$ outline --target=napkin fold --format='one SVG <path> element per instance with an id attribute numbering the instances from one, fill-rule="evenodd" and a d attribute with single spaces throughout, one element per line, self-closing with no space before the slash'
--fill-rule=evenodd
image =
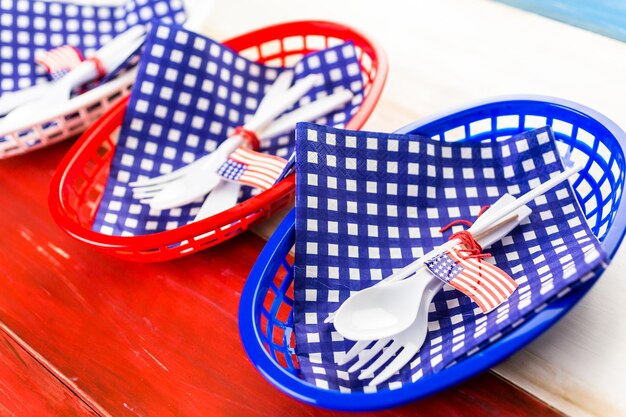
<path id="1" fill-rule="evenodd" d="M 36 55 L 62 45 L 72 45 L 88 56 L 107 42 L 130 27 L 139 24 L 145 24 L 154 19 L 159 19 L 165 22 L 182 23 L 186 20 L 182 0 L 129 0 L 122 4 L 114 6 L 81 5 L 58 1 L 26 0 L 1 0 L 0 5 L 0 93 L 22 89 L 49 78 L 44 68 L 35 64 Z"/>
<path id="2" fill-rule="evenodd" d="M 606 256 L 587 224 L 568 181 L 528 204 L 532 211 L 531 217 L 500 242 L 488 249 L 493 261 L 520 285 L 504 304 L 486 315 L 464 294 L 446 285 L 430 306 L 428 336 L 421 350 L 401 372 L 377 387 L 367 387 L 368 379 L 359 382 L 357 373 L 347 373 L 350 364 L 339 367 L 333 362 L 355 343 L 343 339 L 325 319 L 353 292 L 369 287 L 447 240 L 451 232 L 442 235 L 438 229 L 455 219 L 474 220 L 482 206 L 493 203 L 503 194 L 521 195 L 564 169 L 550 127 L 531 131 L 497 142 L 469 142 L 445 143 L 421 136 L 348 131 L 310 124 L 300 123 L 296 132 L 296 247 L 294 288 L 295 292 L 294 319 L 297 355 L 303 377 L 319 387 L 343 391 L 373 391 L 395 388 L 435 372 L 479 350 L 524 321 L 548 303 L 582 281 L 592 277 L 603 269 Z"/>
<path id="3" fill-rule="evenodd" d="M 265 92 L 284 68 L 272 67 L 248 60 L 231 49 L 215 41 L 177 26 L 162 23 L 154 25 L 147 38 L 140 63 L 139 70 L 122 127 L 105 192 L 92 228 L 105 234 L 126 236 L 153 233 L 178 227 L 191 221 L 201 206 L 203 199 L 179 208 L 161 211 L 155 210 L 133 198 L 129 184 L 140 176 L 153 177 L 180 168 L 216 149 L 234 129 L 254 114 Z M 323 83 L 314 87 L 294 107 L 307 103 L 319 96 L 328 95 L 340 89 L 350 89 L 355 97 L 344 108 L 331 113 L 317 122 L 343 127 L 357 110 L 363 98 L 363 80 L 356 52 L 352 43 L 346 43 L 324 50 L 306 55 L 295 66 L 295 81 L 314 73 L 323 74 Z M 294 131 L 266 141 L 259 150 L 288 159 L 294 148 Z M 252 187 L 243 187 L 240 202 L 252 196 Z"/>

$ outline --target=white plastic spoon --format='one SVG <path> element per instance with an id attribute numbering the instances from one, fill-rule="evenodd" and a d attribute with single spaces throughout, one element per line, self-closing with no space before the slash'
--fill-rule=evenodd
<path id="1" fill-rule="evenodd" d="M 391 276 L 410 276 L 398 282 L 367 288 L 349 297 L 339 308 L 334 317 L 335 329 L 344 337 L 351 340 L 376 340 L 392 336 L 401 332 L 407 328 L 414 322 L 419 305 L 415 300 L 420 298 L 424 288 L 424 283 L 420 280 L 412 277 L 418 269 L 422 268 L 425 262 L 461 243 L 458 239 L 453 239 L 440 246 Z M 510 204 L 488 217 L 489 222 L 486 221 L 475 223 L 469 230 L 476 239 L 500 223 L 503 219 L 507 220 L 523 206 L 562 182 L 580 170 L 582 166 L 576 166 L 563 172 L 520 197 Z"/>
<path id="2" fill-rule="evenodd" d="M 400 333 L 389 338 L 381 339 L 375 342 L 372 347 L 363 352 L 373 342 L 361 341 L 357 342 L 345 355 L 336 360 L 337 365 L 346 364 L 358 356 L 358 360 L 349 368 L 347 372 L 354 372 L 360 369 L 378 354 L 380 356 L 359 375 L 358 379 L 366 379 L 376 374 L 375 378 L 367 385 L 374 386 L 386 381 L 411 360 L 421 348 L 428 334 L 428 321 L 429 307 L 434 297 L 444 286 L 443 282 L 435 277 L 425 268 L 421 268 L 418 272 L 420 280 L 426 281 L 424 291 L 420 301 L 417 315 L 413 323 L 405 330 Z M 531 211 L 528 207 L 524 206 L 516 212 L 517 216 L 516 221 L 505 224 L 483 238 L 478 239 L 478 243 L 485 249 L 506 236 L 530 215 Z M 489 222 L 490 215 L 516 199 L 509 194 L 505 194 L 499 199 L 481 216 L 477 219 L 475 223 Z M 401 351 L 380 372 L 376 373 L 397 351 Z"/>

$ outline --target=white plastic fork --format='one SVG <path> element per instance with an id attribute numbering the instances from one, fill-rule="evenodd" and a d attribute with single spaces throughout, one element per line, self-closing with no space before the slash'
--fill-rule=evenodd
<path id="1" fill-rule="evenodd" d="M 329 96 L 324 97 L 304 106 L 285 115 L 270 125 L 263 132 L 260 139 L 274 137 L 294 129 L 297 122 L 306 122 L 315 120 L 324 115 L 342 106 L 354 96 L 350 90 L 342 90 Z M 198 221 L 228 209 L 236 205 L 240 194 L 241 184 L 235 182 L 223 181 L 211 191 L 206 198 L 201 208 L 195 217 L 193 221 Z"/>
<path id="2" fill-rule="evenodd" d="M 212 216 L 228 209 L 236 205 L 239 197 L 241 186 L 238 182 L 221 181 L 208 195 L 205 199 L 200 209 L 194 218 L 192 222 L 198 221 Z M 267 111 L 269 104 L 288 89 L 293 80 L 293 71 L 283 71 L 274 82 L 267 90 L 257 109 L 256 113 L 262 113 Z"/>
<path id="3" fill-rule="evenodd" d="M 47 94 L 55 82 L 41 81 L 36 84 L 16 91 L 6 92 L 0 95 L 0 117 L 6 116 L 11 111 L 21 106 L 38 99 Z M 213 2 L 204 2 L 204 5 L 197 10 L 184 22 L 183 26 L 187 29 L 195 32 L 199 32 L 207 16 L 213 7 Z M 102 45 L 106 49 L 111 49 L 114 53 L 116 60 L 123 57 L 116 37 L 106 45 Z M 55 112 L 60 113 L 58 106 L 55 106 Z M 102 49 L 95 54 L 101 53 Z M 130 53 L 135 52 L 131 49 Z M 123 33 L 127 33 L 130 29 Z M 113 47 L 110 46 L 113 42 Z"/>
<path id="4" fill-rule="evenodd" d="M 0 131 L 8 131 L 13 128 L 28 124 L 34 114 L 53 112 L 58 112 L 58 107 L 68 101 L 73 90 L 82 85 L 97 78 L 98 72 L 95 64 L 88 59 L 80 64 L 58 81 L 47 84 L 47 88 L 40 98 L 26 103 L 16 107 L 0 120 Z M 98 50 L 93 56 L 99 59 L 104 69 L 108 73 L 119 67 L 128 57 L 141 46 L 145 39 L 146 29 L 142 26 L 135 26 L 118 36 Z"/>
<path id="5" fill-rule="evenodd" d="M 171 182 L 181 178 L 185 176 L 189 173 L 200 169 L 199 167 L 205 163 L 211 156 L 211 154 L 207 154 L 191 163 L 171 172 L 154 177 L 148 178 L 141 178 L 133 182 L 130 182 L 129 185 L 134 188 L 140 188 L 159 185 Z M 278 89 L 282 91 L 286 90 L 293 80 L 293 71 L 285 71 L 280 74 L 269 88 L 264 98 L 257 109 L 257 114 L 261 108 L 262 109 L 267 98 L 273 96 L 273 90 Z"/>
<path id="6" fill-rule="evenodd" d="M 367 384 L 374 387 L 387 380 L 408 363 L 420 350 L 426 338 L 428 331 L 428 317 L 429 307 L 434 297 L 443 287 L 444 283 L 433 275 L 425 268 L 420 268 L 413 279 L 422 279 L 425 285 L 421 298 L 417 315 L 412 324 L 405 330 L 394 336 L 375 341 L 370 349 L 364 350 L 374 341 L 359 341 L 336 363 L 341 366 L 359 356 L 358 360 L 349 368 L 347 372 L 356 372 L 369 362 L 386 347 L 382 354 L 358 376 L 360 380 L 370 378 L 397 353 L 401 352 Z M 517 216 L 515 221 L 509 222 L 504 221 L 497 227 L 482 238 L 478 239 L 480 246 L 487 247 L 500 240 L 508 234 L 530 215 L 531 211 L 527 206 L 523 206 L 513 213 Z M 513 196 L 505 194 L 491 206 L 489 210 L 477 219 L 475 223 L 485 224 L 491 221 L 490 215 L 515 200 Z"/>
<path id="7" fill-rule="evenodd" d="M 5 115 L 14 109 L 28 102 L 39 98 L 50 88 L 51 82 L 44 81 L 29 87 L 16 91 L 3 93 L 0 97 L 0 117 Z"/>
<path id="8" fill-rule="evenodd" d="M 227 139 L 214 152 L 175 172 L 151 179 L 131 183 L 134 197 L 147 204 L 153 209 L 162 210 L 187 204 L 212 191 L 225 180 L 217 174 L 217 169 L 244 140 L 236 134 Z M 281 95 L 281 89 L 270 91 L 268 105 L 260 108 L 250 122 L 246 123 L 245 128 L 256 132 L 261 141 L 293 129 L 297 121 L 308 121 L 317 119 L 332 110 L 343 105 L 353 97 L 351 90 L 342 90 L 303 106 L 272 121 L 276 116 L 291 106 L 308 91 L 317 80 L 320 75 L 314 74 L 303 79 Z M 235 186 L 225 186 L 217 188 L 217 192 L 212 198 L 210 193 L 207 201 L 199 212 L 195 220 L 203 218 L 215 211 L 209 207 L 214 199 L 221 198 L 228 201 L 219 204 L 223 210 L 234 205 L 239 191 Z"/>
<path id="9" fill-rule="evenodd" d="M 233 135 L 224 141 L 216 150 L 183 168 L 168 174 L 150 179 L 137 181 L 130 184 L 133 189 L 134 197 L 139 199 L 143 203 L 150 204 L 151 208 L 161 210 L 181 206 L 196 200 L 209 192 L 223 180 L 216 172 L 220 165 L 245 141 L 241 135 Z M 319 81 L 320 74 L 312 74 L 299 81 L 270 103 L 245 123 L 244 128 L 257 133 L 261 137 L 260 133 L 274 119 L 294 104 Z M 285 71 L 278 76 L 276 83 L 281 82 L 291 76 Z"/>

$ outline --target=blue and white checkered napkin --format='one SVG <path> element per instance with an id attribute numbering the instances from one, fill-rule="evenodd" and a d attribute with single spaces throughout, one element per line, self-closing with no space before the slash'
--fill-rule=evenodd
<path id="1" fill-rule="evenodd" d="M 393 388 L 435 372 L 480 349 L 517 325 L 567 288 L 592 276 L 603 264 L 605 255 L 589 228 L 568 182 L 562 184 L 528 205 L 533 211 L 529 222 L 519 226 L 506 239 L 487 250 L 495 256 L 495 262 L 520 285 L 509 300 L 485 316 L 468 297 L 448 286 L 436 296 L 430 310 L 428 337 L 420 352 L 400 373 L 376 388 L 362 386 L 370 380 L 358 381 L 358 373 L 348 374 L 347 366 L 339 367 L 333 362 L 353 345 L 323 321 L 354 291 L 369 287 L 447 240 L 451 232 L 442 237 L 438 229 L 455 219 L 475 219 L 481 207 L 493 203 L 504 193 L 521 195 L 563 169 L 550 128 L 543 128 L 495 143 L 444 143 L 419 136 L 355 132 L 302 123 L 298 125 L 296 139 L 296 238 L 294 318 L 298 359 L 304 378 L 320 387 L 344 391 L 372 391 Z"/>
<path id="2" fill-rule="evenodd" d="M 177 26 L 161 24 L 154 26 L 147 39 L 140 65 L 137 81 L 134 85 L 103 198 L 92 229 L 106 234 L 123 235 L 140 235 L 176 228 L 191 221 L 201 206 L 202 199 L 183 207 L 160 211 L 152 210 L 132 197 L 132 190 L 127 184 L 140 176 L 153 177 L 179 168 L 216 149 L 232 130 L 254 114 L 265 92 L 282 69 L 263 65 L 246 59 L 222 44 Z M 324 83 L 313 88 L 297 105 L 308 103 L 317 96 L 327 95 L 339 89 L 347 88 L 355 93 L 352 102 L 317 122 L 343 127 L 357 110 L 363 98 L 362 75 L 353 43 L 346 43 L 326 50 L 306 55 L 295 67 L 295 81 L 313 73 L 321 73 L 324 77 Z M 269 140 L 260 150 L 286 158 L 293 152 L 294 141 L 292 132 Z M 243 187 L 240 201 L 251 196 L 251 187 Z"/>
<path id="3" fill-rule="evenodd" d="M 39 80 L 48 78 L 43 68 L 35 64 L 35 54 L 41 53 L 62 45 L 72 45 L 88 56 L 107 42 L 130 27 L 140 23 L 145 24 L 155 18 L 169 22 L 182 23 L 185 19 L 182 0 L 129 0 L 118 6 L 102 6 L 80 5 L 57 1 L 27 0 L 1 0 L 0 8 L 0 93 L 17 90 L 34 84 Z"/>

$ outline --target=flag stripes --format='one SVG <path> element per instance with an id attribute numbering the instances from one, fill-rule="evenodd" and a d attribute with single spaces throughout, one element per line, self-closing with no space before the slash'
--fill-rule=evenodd
<path id="1" fill-rule="evenodd" d="M 35 62 L 43 66 L 46 70 L 55 80 L 60 78 L 66 74 L 82 62 L 84 58 L 80 51 L 75 47 L 68 45 L 63 45 L 40 54 L 35 58 Z"/>
<path id="2" fill-rule="evenodd" d="M 281 175 L 287 163 L 285 159 L 275 156 L 254 151 L 242 145 L 234 151 L 226 162 L 220 166 L 217 173 L 226 179 L 266 190 L 272 186 Z"/>
<path id="3" fill-rule="evenodd" d="M 461 245 L 425 263 L 433 274 L 468 296 L 479 306 L 484 313 L 491 311 L 510 297 L 517 287 L 517 283 L 505 272 L 496 266 L 477 258 L 466 257 L 461 253 L 464 249 Z"/>

